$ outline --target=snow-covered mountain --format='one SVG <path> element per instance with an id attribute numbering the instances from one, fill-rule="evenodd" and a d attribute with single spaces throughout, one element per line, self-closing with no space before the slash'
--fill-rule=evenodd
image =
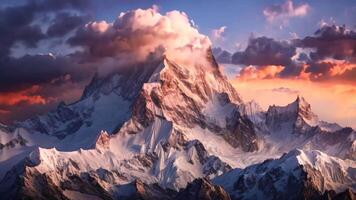
<path id="1" fill-rule="evenodd" d="M 166 57 L 121 69 L 107 76 L 96 75 L 85 89 L 82 96 L 78 101 L 68 105 L 61 103 L 57 109 L 45 115 L 37 116 L 11 126 L 0 125 L 0 199 L 13 199 L 26 197 L 36 199 L 128 199 L 132 198 L 153 199 L 229 199 L 225 189 L 234 197 L 236 192 L 227 185 L 221 184 L 224 188 L 212 185 L 209 180 L 220 180 L 232 173 L 232 180 L 241 176 L 262 164 L 258 164 L 269 158 L 278 158 L 284 153 L 291 152 L 272 165 L 277 168 L 288 162 L 300 163 L 300 155 L 309 154 L 308 162 L 322 157 L 325 162 L 323 166 L 330 170 L 341 170 L 346 179 L 341 183 L 324 185 L 320 193 L 331 190 L 338 192 L 349 186 L 354 190 L 356 149 L 355 132 L 350 128 L 342 128 L 337 125 L 319 121 L 318 117 L 313 113 L 309 104 L 301 97 L 287 106 L 271 106 L 265 113 L 256 102 L 244 102 L 236 91 L 221 73 L 210 49 L 202 59 L 208 61 L 191 64 L 177 62 L 173 59 Z M 313 162 L 309 167 L 319 170 L 318 165 Z M 282 182 L 286 176 L 282 175 L 275 178 Z M 334 162 L 342 162 L 342 169 Z M 294 169 L 288 168 L 286 173 Z M 197 191 L 200 195 L 194 196 Z"/>
<path id="2" fill-rule="evenodd" d="M 345 160 L 327 155 L 317 150 L 307 151 L 297 149 L 285 154 L 280 158 L 267 160 L 260 164 L 250 166 L 242 170 L 237 168 L 214 179 L 214 183 L 223 186 L 229 193 L 232 199 L 323 199 L 329 199 L 325 197 L 329 195 L 332 200 L 335 194 L 344 193 L 350 199 L 354 198 L 351 191 L 355 191 L 356 187 L 355 183 L 356 179 L 356 163 L 351 160 Z"/>

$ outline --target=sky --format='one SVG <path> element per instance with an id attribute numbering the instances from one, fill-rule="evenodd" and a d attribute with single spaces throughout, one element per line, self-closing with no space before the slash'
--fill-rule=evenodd
<path id="1" fill-rule="evenodd" d="M 314 111 L 321 119 L 356 128 L 356 1 L 344 0 L 335 1 L 331 0 L 274 0 L 268 1 L 246 0 L 214 1 L 210 0 L 198 1 L 179 0 L 174 1 L 113 0 L 100 1 L 72 0 L 1 0 L 0 8 L 0 122 L 7 123 L 25 119 L 35 114 L 45 113 L 54 108 L 62 101 L 69 103 L 77 100 L 96 71 L 107 73 L 114 66 L 131 64 L 122 61 L 133 57 L 142 62 L 151 54 L 157 54 L 159 47 L 163 46 L 167 51 L 176 52 L 177 47 L 186 47 L 190 42 L 201 48 L 211 45 L 221 68 L 246 101 L 254 99 L 266 110 L 270 104 L 285 105 L 293 101 L 297 95 L 302 95 L 310 102 Z M 128 43 L 121 42 L 121 38 L 127 39 Z M 171 34 L 172 30 L 180 33 Z M 137 17 L 142 15 L 144 19 Z"/>

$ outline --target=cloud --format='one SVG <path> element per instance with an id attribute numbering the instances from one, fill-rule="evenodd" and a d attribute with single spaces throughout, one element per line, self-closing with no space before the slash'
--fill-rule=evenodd
<path id="1" fill-rule="evenodd" d="M 240 80 L 244 80 L 263 79 L 271 79 L 276 77 L 279 73 L 283 71 L 284 68 L 281 66 L 276 65 L 260 66 L 258 67 L 250 65 L 242 69 L 237 77 Z"/>
<path id="2" fill-rule="evenodd" d="M 213 47 L 212 52 L 217 62 L 224 64 L 229 64 L 231 63 L 232 55 L 231 53 L 218 47 L 219 48 L 214 48 Z"/>
<path id="3" fill-rule="evenodd" d="M 211 43 L 208 37 L 199 33 L 197 29 L 191 24 L 189 18 L 184 12 L 172 11 L 162 15 L 155 9 L 150 8 L 145 10 L 139 9 L 121 13 L 115 21 L 111 23 L 105 21 L 91 22 L 87 23 L 83 28 L 79 29 L 73 37 L 68 40 L 68 43 L 73 46 L 79 46 L 85 49 L 85 54 L 91 59 L 115 58 L 118 62 L 115 63 L 118 65 L 128 65 L 134 62 L 140 62 L 146 60 L 149 56 L 165 54 L 170 57 L 178 60 L 179 58 L 198 54 L 206 51 L 210 48 Z"/>
<path id="4" fill-rule="evenodd" d="M 64 76 L 64 77 L 55 79 L 47 83 L 43 83 L 40 85 L 33 85 L 23 89 L 18 89 L 6 92 L 0 92 L 0 110 L 4 111 L 0 116 L 0 121 L 4 123 L 10 123 L 15 120 L 22 120 L 27 119 L 31 117 L 35 114 L 40 114 L 45 113 L 52 109 L 56 106 L 62 101 L 67 102 L 72 102 L 78 99 L 82 93 L 84 85 L 88 83 L 86 81 L 82 82 L 75 82 L 71 80 L 69 76 Z"/>
<path id="5" fill-rule="evenodd" d="M 264 16 L 266 17 L 269 22 L 272 22 L 276 20 L 288 20 L 288 18 L 297 17 L 302 17 L 308 14 L 309 10 L 310 10 L 310 6 L 306 3 L 298 5 L 294 5 L 292 0 L 288 0 L 282 4 L 277 4 L 266 7 L 263 11 Z"/>
<path id="6" fill-rule="evenodd" d="M 314 50 L 309 53 L 305 62 L 307 66 L 304 73 L 308 73 L 311 79 L 315 81 L 336 81 L 354 84 L 356 81 L 356 32 L 345 27 L 346 26 L 328 25 L 324 24 L 320 29 L 315 32 L 314 36 L 308 36 L 303 39 L 294 40 L 295 46 L 302 48 L 309 48 Z"/>
<path id="7" fill-rule="evenodd" d="M 80 65 L 77 60 L 69 56 L 56 56 L 50 55 L 29 55 L 18 58 L 10 58 L 0 63 L 0 110 L 8 111 L 0 116 L 0 122 L 9 123 L 14 120 L 20 120 L 28 118 L 35 114 L 44 113 L 53 108 L 61 101 L 71 102 L 79 98 L 85 84 L 87 84 L 96 68 L 86 65 Z"/>
<path id="8" fill-rule="evenodd" d="M 29 48 L 39 48 L 42 41 L 49 43 L 53 42 L 51 39 L 55 37 L 61 39 L 66 34 L 76 28 L 88 18 L 81 14 L 89 8 L 88 0 L 29 0 L 17 5 L 0 7 L 0 108 L 1 112 L 0 121 L 9 122 L 13 120 L 24 119 L 36 113 L 46 112 L 58 103 L 59 99 L 67 100 L 71 101 L 73 96 L 78 96 L 77 88 L 85 83 L 94 71 L 94 67 L 89 67 L 79 64 L 77 58 L 65 55 L 56 57 L 51 54 L 45 55 L 29 55 L 14 57 L 16 54 L 17 48 L 22 48 L 23 52 L 30 53 Z"/>
<path id="9" fill-rule="evenodd" d="M 47 30 L 47 35 L 50 37 L 60 37 L 65 35 L 68 33 L 81 25 L 86 22 L 87 16 L 77 15 L 76 14 L 72 15 L 67 12 L 58 13 L 50 25 Z"/>
<path id="10" fill-rule="evenodd" d="M 235 52 L 232 57 L 232 63 L 236 64 L 253 65 L 284 65 L 282 66 L 290 65 L 292 61 L 291 58 L 296 52 L 296 48 L 292 44 L 285 41 L 277 41 L 271 38 L 263 37 L 259 37 L 257 38 L 250 38 L 248 45 L 243 52 Z"/>
<path id="11" fill-rule="evenodd" d="M 89 74 L 92 74 L 95 69 L 89 67 L 84 65 L 78 64 L 78 60 L 77 62 L 76 59 L 69 56 L 60 56 L 56 57 L 50 54 L 46 55 L 28 55 L 18 58 L 11 58 L 4 62 L 0 62 L 0 92 L 7 92 L 27 88 L 33 85 L 39 85 L 48 83 L 57 78 L 70 73 L 72 80 L 79 82 L 85 80 Z"/>
<path id="12" fill-rule="evenodd" d="M 2 93 L 0 97 L 0 105 L 12 106 L 16 105 L 20 103 L 33 104 L 45 104 L 46 102 L 46 100 L 41 96 L 35 94 L 39 91 L 40 87 L 36 85 L 26 89 L 15 92 Z"/>
<path id="13" fill-rule="evenodd" d="M 280 93 L 294 94 L 298 94 L 301 93 L 297 90 L 292 89 L 290 88 L 284 87 L 280 87 L 278 88 L 274 88 L 270 91 Z"/>
<path id="14" fill-rule="evenodd" d="M 57 11 L 68 9 L 82 10 L 86 8 L 88 4 L 88 2 L 84 0 L 35 0 L 31 1 L 27 1 L 25 4 L 14 6 L 0 8 L 0 47 L 0 59 L 5 59 L 9 56 L 11 47 L 16 43 L 20 43 L 27 47 L 32 48 L 37 47 L 37 43 L 42 40 L 48 38 L 46 34 L 42 32 L 41 25 L 35 22 L 36 16 L 40 13 L 56 12 Z"/>
<path id="15" fill-rule="evenodd" d="M 220 48 L 214 48 L 213 52 L 219 63 L 226 64 L 232 64 L 241 66 L 249 66 L 248 74 L 259 71 L 260 66 L 262 73 L 255 77 L 264 77 L 262 74 L 265 74 L 267 69 L 274 69 L 275 67 L 270 68 L 267 66 L 281 66 L 277 69 L 283 69 L 278 71 L 278 73 L 272 73 L 277 76 L 288 77 L 293 77 L 298 76 L 303 69 L 303 67 L 301 64 L 294 61 L 294 57 L 297 53 L 297 48 L 292 41 L 280 41 L 265 37 L 251 37 L 245 50 L 241 51 L 237 51 L 232 54 L 229 52 Z M 268 77 L 272 77 L 270 73 L 267 73 Z M 244 70 L 240 71 L 244 73 Z"/>
<path id="16" fill-rule="evenodd" d="M 223 26 L 217 29 L 213 29 L 211 35 L 212 35 L 212 39 L 215 40 L 219 40 L 223 38 L 222 34 L 224 33 L 227 27 L 225 26 Z"/>
<path id="17" fill-rule="evenodd" d="M 355 82 L 356 74 L 356 63 L 350 63 L 347 61 L 339 61 L 331 59 L 330 59 L 325 60 L 311 63 L 306 69 L 305 72 L 309 74 L 311 80 L 318 81 L 332 81 L 351 82 L 349 83 Z"/>
<path id="18" fill-rule="evenodd" d="M 293 39 L 298 39 L 299 37 L 297 33 L 293 32 L 289 32 L 290 37 Z"/>
<path id="19" fill-rule="evenodd" d="M 328 25 L 324 25 L 312 36 L 308 36 L 302 39 L 293 39 L 289 41 L 280 41 L 265 37 L 251 38 L 245 50 L 233 53 L 230 59 L 231 53 L 219 48 L 215 48 L 214 53 L 219 63 L 230 63 L 241 66 L 246 66 L 240 72 L 238 78 L 248 79 L 285 78 L 308 79 L 314 81 L 324 81 L 342 82 L 348 84 L 356 84 L 356 33 L 352 30 L 348 29 L 344 26 Z"/>
<path id="20" fill-rule="evenodd" d="M 340 60 L 344 60 L 344 59 L 355 62 L 356 60 L 356 32 L 352 30 L 348 29 L 344 26 L 330 25 L 323 25 L 320 29 L 315 32 L 314 36 L 309 36 L 299 40 L 295 40 L 296 46 L 306 48 L 314 48 L 315 52 L 311 53 L 310 55 L 313 60 L 321 60 L 327 58 L 331 58 Z"/>

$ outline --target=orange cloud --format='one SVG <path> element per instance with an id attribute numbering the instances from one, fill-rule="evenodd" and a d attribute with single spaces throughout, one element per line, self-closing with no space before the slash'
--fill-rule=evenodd
<path id="1" fill-rule="evenodd" d="M 41 96 L 36 94 L 38 91 L 39 93 L 40 87 L 37 85 L 36 85 L 29 88 L 19 91 L 0 94 L 0 105 L 12 106 L 20 103 L 24 103 L 32 105 L 35 104 L 46 104 L 46 99 Z"/>
<path id="2" fill-rule="evenodd" d="M 345 73 L 346 71 L 351 70 L 354 68 L 356 68 L 356 64 L 345 62 L 347 61 L 332 61 L 334 62 L 329 62 L 332 66 L 332 68 L 330 68 L 329 74 L 332 76 L 340 75 Z"/>
<path id="3" fill-rule="evenodd" d="M 345 60 L 324 59 L 318 62 L 311 64 L 301 64 L 302 69 L 297 76 L 293 76 L 293 79 L 309 80 L 314 81 L 325 81 L 337 83 L 345 83 L 353 85 L 356 83 L 356 63 L 351 63 Z M 249 65 L 241 70 L 237 77 L 238 80 L 248 80 L 271 79 L 280 78 L 280 75 L 286 67 L 278 65 L 259 66 Z"/>
<path id="4" fill-rule="evenodd" d="M 263 79 L 273 78 L 281 72 L 284 68 L 283 66 L 273 65 L 258 67 L 256 67 L 252 65 L 251 65 L 244 68 L 240 71 L 240 73 L 237 78 L 241 80 Z"/>
<path id="5" fill-rule="evenodd" d="M 311 80 L 323 81 L 325 80 L 332 81 L 334 80 L 346 82 L 352 82 L 356 81 L 356 79 L 352 80 L 349 80 L 348 76 L 354 72 L 352 71 L 356 69 L 356 64 L 344 60 L 324 59 L 326 60 L 319 61 L 315 63 L 312 65 L 310 65 L 305 68 L 303 73 L 307 74 Z"/>

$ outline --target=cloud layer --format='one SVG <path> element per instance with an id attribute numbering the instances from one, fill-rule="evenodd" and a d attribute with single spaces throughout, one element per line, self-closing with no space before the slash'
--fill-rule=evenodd
<path id="1" fill-rule="evenodd" d="M 308 79 L 314 81 L 333 81 L 354 84 L 356 83 L 356 32 L 345 27 L 333 25 L 324 25 L 317 30 L 313 36 L 309 36 L 302 39 L 296 39 L 289 41 L 279 41 L 265 37 L 251 38 L 245 50 L 236 52 L 232 54 L 221 49 L 213 49 L 219 63 L 228 63 L 245 66 L 240 72 L 238 77 L 244 79 L 289 78 Z"/>

